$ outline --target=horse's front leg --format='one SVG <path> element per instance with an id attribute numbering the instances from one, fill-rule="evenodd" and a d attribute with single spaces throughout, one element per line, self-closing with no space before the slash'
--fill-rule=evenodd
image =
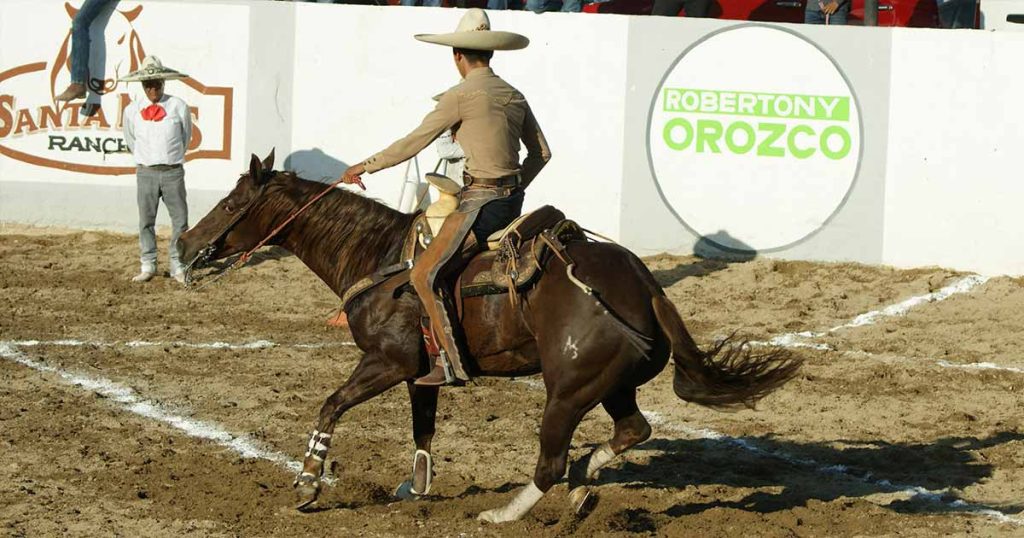
<path id="1" fill-rule="evenodd" d="M 437 387 L 416 386 L 411 382 L 407 382 L 412 409 L 413 425 L 413 433 L 416 449 L 413 459 L 412 478 L 399 485 L 396 496 L 403 498 L 412 498 L 428 494 L 430 489 L 433 476 L 433 469 L 431 453 L 431 445 L 435 430 L 435 426 L 438 391 Z"/>
<path id="2" fill-rule="evenodd" d="M 325 460 L 335 432 L 336 423 L 345 411 L 365 401 L 378 395 L 402 381 L 411 378 L 415 373 L 414 362 L 412 370 L 404 362 L 389 360 L 381 352 L 365 354 L 344 385 L 331 395 L 322 406 L 317 426 L 310 438 L 302 469 L 293 484 L 299 495 L 298 509 L 304 508 L 315 502 L 320 492 Z"/>

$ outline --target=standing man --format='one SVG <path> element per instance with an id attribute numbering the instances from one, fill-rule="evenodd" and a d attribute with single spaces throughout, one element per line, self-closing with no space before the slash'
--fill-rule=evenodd
<path id="1" fill-rule="evenodd" d="M 551 157 L 545 138 L 524 96 L 494 73 L 489 65 L 495 50 L 520 50 L 530 44 L 527 38 L 516 33 L 492 31 L 486 13 L 480 9 L 468 9 L 454 33 L 417 35 L 417 40 L 451 47 L 456 68 L 463 80 L 441 96 L 434 110 L 426 116 L 419 127 L 387 148 L 345 171 L 342 178 L 348 184 L 361 184 L 361 175 L 389 168 L 412 158 L 448 129 L 452 129 L 466 156 L 463 188 L 459 210 L 447 217 L 441 230 L 418 260 L 411 272 L 412 283 L 425 307 L 441 351 L 432 372 L 416 381 L 416 385 L 437 386 L 468 379 L 454 335 L 455 329 L 443 298 L 438 292 L 482 247 L 490 234 L 505 227 L 521 213 L 524 191 Z M 529 154 L 520 166 L 519 159 L 520 140 Z"/>
<path id="2" fill-rule="evenodd" d="M 137 198 L 139 213 L 139 239 L 141 254 L 141 271 L 131 279 L 135 282 L 147 282 L 156 274 L 157 260 L 155 221 L 161 197 L 172 221 L 172 233 L 169 251 L 169 275 L 180 283 L 185 284 L 184 272 L 179 262 L 177 244 L 179 236 L 189 228 L 183 165 L 185 153 L 191 140 L 192 126 L 190 111 L 185 102 L 179 98 L 164 93 L 164 80 L 180 79 L 189 76 L 163 66 L 156 56 L 148 56 L 139 70 L 124 77 L 121 81 L 141 81 L 146 98 L 133 101 L 124 111 L 123 126 L 126 142 L 137 165 Z"/>

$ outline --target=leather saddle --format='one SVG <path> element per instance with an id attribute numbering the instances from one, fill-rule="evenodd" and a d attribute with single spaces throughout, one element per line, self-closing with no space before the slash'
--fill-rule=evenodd
<path id="1" fill-rule="evenodd" d="M 544 206 L 519 217 L 505 228 L 492 234 L 487 241 L 486 250 L 475 256 L 459 275 L 455 286 L 456 302 L 461 304 L 461 298 L 495 294 L 510 293 L 514 302 L 519 291 L 529 287 L 537 280 L 553 246 L 576 240 L 586 240 L 585 232 L 573 221 L 566 219 L 564 213 L 552 206 Z M 396 297 L 409 288 L 409 272 L 416 259 L 425 249 L 440 230 L 445 218 L 459 209 L 457 195 L 461 188 L 455 181 L 439 174 L 427 173 L 427 179 L 439 192 L 439 197 L 413 222 L 402 250 L 402 263 L 384 268 L 362 279 L 346 291 L 343 297 L 343 311 L 353 299 L 382 284 L 393 290 Z M 541 239 L 542 234 L 548 238 Z"/>

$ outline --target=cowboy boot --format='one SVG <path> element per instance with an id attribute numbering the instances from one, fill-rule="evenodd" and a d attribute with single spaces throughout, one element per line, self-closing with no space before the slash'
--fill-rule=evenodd
<path id="1" fill-rule="evenodd" d="M 56 97 L 56 101 L 69 101 L 85 97 L 87 92 L 84 84 L 73 82 L 67 87 L 67 89 Z"/>
<path id="2" fill-rule="evenodd" d="M 459 348 L 453 336 L 453 330 L 449 316 L 442 300 L 436 298 L 435 303 L 439 311 L 439 322 L 441 330 L 432 323 L 434 344 L 439 348 L 433 369 L 426 375 L 414 381 L 414 385 L 427 386 L 460 385 L 469 379 L 462 366 Z"/>
<path id="3" fill-rule="evenodd" d="M 418 386 L 442 386 L 451 384 L 454 385 L 458 380 L 454 375 L 447 360 L 444 355 L 443 349 L 435 360 L 435 364 L 431 371 L 426 375 L 415 380 L 414 384 Z"/>

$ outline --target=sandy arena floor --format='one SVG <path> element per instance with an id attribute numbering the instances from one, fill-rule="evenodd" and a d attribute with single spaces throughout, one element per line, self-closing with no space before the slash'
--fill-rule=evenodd
<path id="1" fill-rule="evenodd" d="M 287 461 L 300 460 L 318 408 L 354 367 L 360 355 L 347 333 L 323 325 L 338 301 L 297 259 L 281 251 L 268 251 L 253 264 L 199 293 L 188 293 L 168 277 L 133 285 L 137 244 L 133 236 L 0 226 L 0 534 L 14 536 L 615 536 L 631 534 L 666 536 L 926 536 L 945 535 L 1024 536 L 1024 354 L 1019 347 L 1024 329 L 1024 279 L 981 279 L 936 268 L 904 270 L 856 265 L 759 260 L 731 263 L 662 255 L 646 260 L 702 346 L 734 331 L 755 340 L 784 342 L 807 361 L 800 377 L 760 403 L 759 410 L 722 414 L 676 400 L 671 388 L 671 368 L 640 390 L 640 404 L 655 426 L 654 437 L 612 464 L 600 477 L 600 503 L 587 519 L 577 520 L 569 514 L 564 483 L 554 488 L 524 521 L 498 526 L 477 523 L 476 513 L 508 502 L 512 490 L 530 480 L 537 451 L 536 431 L 544 398 L 538 380 L 481 380 L 469 387 L 443 390 L 434 453 L 437 473 L 431 498 L 412 502 L 395 501 L 389 494 L 408 475 L 413 447 L 407 393 L 401 385 L 344 416 L 332 451 L 338 479 L 309 515 L 296 512 Z M 573 458 L 610 436 L 611 422 L 599 409 L 588 416 L 574 438 Z M 857 317 L 892 306 L 887 315 Z"/>

